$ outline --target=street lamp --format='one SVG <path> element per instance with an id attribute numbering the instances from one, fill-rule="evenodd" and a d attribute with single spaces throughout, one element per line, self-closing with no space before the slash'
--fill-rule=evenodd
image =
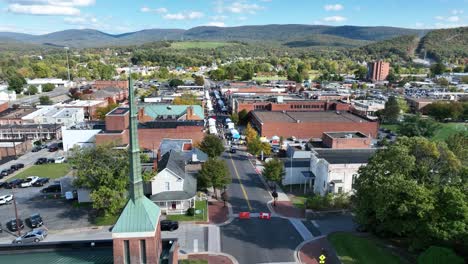
<path id="1" fill-rule="evenodd" d="M 69 47 L 64 47 L 64 48 L 66 52 L 67 66 L 67 70 L 68 80 L 70 83 L 70 69 L 69 64 L 68 53 Z"/>

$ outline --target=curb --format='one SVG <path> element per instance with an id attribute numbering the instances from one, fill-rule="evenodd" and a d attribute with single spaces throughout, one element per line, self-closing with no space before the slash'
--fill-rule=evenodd
<path id="1" fill-rule="evenodd" d="M 228 207 L 228 216 L 229 216 L 227 220 L 225 222 L 218 224 L 214 224 L 217 225 L 219 227 L 227 225 L 231 223 L 231 222 L 236 218 L 232 217 L 233 213 L 232 205 L 228 202 L 226 202 L 226 203 Z"/>
<path id="2" fill-rule="evenodd" d="M 328 236 L 324 235 L 321 235 L 321 236 L 314 237 L 313 239 L 310 239 L 302 242 L 295 248 L 294 253 L 295 262 L 300 264 L 304 263 L 301 260 L 300 256 L 300 252 L 301 248 L 305 246 L 307 244 L 314 241 Z"/>
<path id="3" fill-rule="evenodd" d="M 234 264 L 239 264 L 239 263 L 236 258 L 229 254 L 224 253 L 220 252 L 219 253 L 211 252 L 199 252 L 195 253 L 185 254 L 186 256 L 195 255 L 216 255 L 223 256 L 229 258 L 232 262 Z"/>

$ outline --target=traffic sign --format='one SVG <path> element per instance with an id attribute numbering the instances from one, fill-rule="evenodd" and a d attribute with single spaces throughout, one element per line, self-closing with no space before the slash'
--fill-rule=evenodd
<path id="1" fill-rule="evenodd" d="M 242 219 L 249 219 L 250 217 L 250 212 L 240 212 L 239 214 L 239 218 Z"/>
<path id="2" fill-rule="evenodd" d="M 269 213 L 261 212 L 259 215 L 260 219 L 264 219 L 269 220 L 271 219 L 271 214 Z"/>

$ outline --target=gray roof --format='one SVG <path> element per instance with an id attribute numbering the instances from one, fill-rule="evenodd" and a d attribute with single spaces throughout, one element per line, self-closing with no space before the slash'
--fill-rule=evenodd
<path id="1" fill-rule="evenodd" d="M 193 149 L 189 151 L 184 153 L 186 162 L 187 161 L 191 161 L 192 157 L 192 154 L 196 154 L 197 158 L 200 162 L 206 162 L 209 158 L 209 156 L 204 152 L 197 148 L 193 148 Z"/>
<path id="2" fill-rule="evenodd" d="M 366 164 L 371 157 L 376 151 L 376 149 L 316 149 L 314 150 L 317 154 L 316 157 L 326 160 L 330 164 Z"/>
<path id="3" fill-rule="evenodd" d="M 179 177 L 184 179 L 186 175 L 185 170 L 185 158 L 182 153 L 174 150 L 170 150 L 170 151 L 163 155 L 159 161 L 158 162 L 158 172 L 159 172 L 167 168 L 168 169 Z"/>
<path id="4" fill-rule="evenodd" d="M 294 159 L 293 159 L 291 163 L 291 159 L 284 159 L 284 166 L 285 170 L 286 170 L 292 166 L 294 168 L 306 168 L 310 167 L 310 158 L 305 159 L 300 158 Z"/>
<path id="5" fill-rule="evenodd" d="M 195 175 L 188 172 L 185 176 L 183 187 L 184 191 L 172 191 L 162 192 L 151 196 L 150 199 L 155 202 L 162 201 L 175 201 L 186 200 L 192 198 L 196 195 L 197 185 L 197 181 Z"/>
<path id="6" fill-rule="evenodd" d="M 171 150 L 178 150 L 178 151 L 182 150 L 184 144 L 190 143 L 192 142 L 191 139 L 168 139 L 166 138 L 161 141 L 159 149 L 161 157 Z"/>

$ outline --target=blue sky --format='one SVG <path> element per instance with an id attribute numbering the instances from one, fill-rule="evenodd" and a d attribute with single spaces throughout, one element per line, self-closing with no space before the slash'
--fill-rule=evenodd
<path id="1" fill-rule="evenodd" d="M 152 28 L 180 28 L 187 29 L 192 27 L 204 25 L 227 26 L 297 23 L 302 24 L 389 26 L 417 28 L 435 28 L 463 26 L 468 25 L 468 0 L 344 0 L 340 1 L 318 0 L 132 0 L 0 0 L 0 31 L 10 31 L 40 34 L 73 28 L 91 28 L 110 33 L 120 33 Z"/>

